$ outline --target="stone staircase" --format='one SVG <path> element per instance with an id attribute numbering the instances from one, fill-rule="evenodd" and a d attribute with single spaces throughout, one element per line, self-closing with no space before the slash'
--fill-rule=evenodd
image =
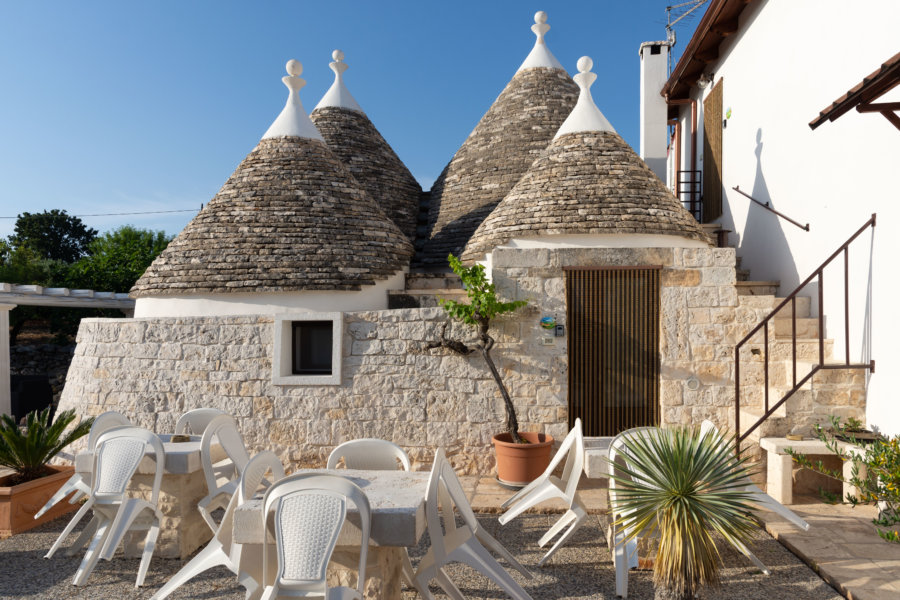
<path id="1" fill-rule="evenodd" d="M 419 269 L 415 269 L 406 275 L 406 285 L 404 290 L 394 290 L 388 291 L 388 305 L 389 309 L 402 308 L 419 308 L 439 306 L 439 299 L 462 300 L 467 297 L 466 293 L 458 276 L 449 271 L 440 272 Z"/>
<path id="2" fill-rule="evenodd" d="M 811 436 L 813 423 L 827 424 L 831 415 L 865 419 L 865 373 L 858 369 L 822 369 L 817 372 L 746 439 L 755 445 L 761 437 L 782 437 L 790 432 Z M 769 325 L 768 340 L 769 364 L 768 372 L 769 406 L 776 405 L 793 387 L 794 381 L 800 382 L 819 364 L 819 319 L 810 314 L 810 297 L 796 296 L 796 326 L 792 323 L 790 303 L 784 306 Z M 740 417 L 741 431 L 745 431 L 759 420 L 765 411 L 765 373 L 763 331 L 759 331 L 742 350 L 740 370 L 741 384 L 741 406 Z M 736 284 L 739 296 L 739 309 L 748 309 L 760 314 L 768 314 L 785 300 L 767 292 L 770 285 L 776 287 L 778 282 L 753 282 L 745 280 Z M 823 339 L 824 364 L 841 364 L 834 356 L 834 340 Z M 794 328 L 796 328 L 796 379 L 794 374 L 793 343 Z"/>

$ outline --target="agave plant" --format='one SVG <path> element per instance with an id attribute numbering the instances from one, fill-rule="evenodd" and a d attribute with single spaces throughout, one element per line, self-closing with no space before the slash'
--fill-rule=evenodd
<path id="1" fill-rule="evenodd" d="M 750 494 L 742 491 L 748 474 L 744 459 L 736 459 L 734 439 L 726 439 L 713 432 L 702 434 L 697 428 L 650 429 L 645 435 L 627 436 L 624 440 L 625 465 L 617 463 L 612 469 L 616 493 L 610 497 L 616 519 L 615 526 L 627 532 L 625 540 L 656 534 L 660 540 L 654 568 L 657 599 L 691 599 L 702 586 L 719 583 L 718 571 L 722 561 L 716 545 L 716 533 L 734 546 L 745 545 L 757 527 L 750 514 L 754 506 Z"/>
<path id="2" fill-rule="evenodd" d="M 48 407 L 42 411 L 29 413 L 26 417 L 26 425 L 22 429 L 10 415 L 0 415 L 0 465 L 13 469 L 16 473 L 14 484 L 23 483 L 45 476 L 51 472 L 47 463 L 65 447 L 88 433 L 93 422 L 92 418 L 85 419 L 68 432 L 64 431 L 76 418 L 74 410 L 68 410 L 61 413 L 51 422 L 52 407 Z"/>

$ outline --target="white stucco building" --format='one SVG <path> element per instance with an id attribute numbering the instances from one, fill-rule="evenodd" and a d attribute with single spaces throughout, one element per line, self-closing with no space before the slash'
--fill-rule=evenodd
<path id="1" fill-rule="evenodd" d="M 810 125 L 820 112 L 892 58 L 898 50 L 896 26 L 900 21 L 900 3 L 890 0 L 849 3 L 834 0 L 753 1 L 713 0 L 659 95 L 667 105 L 671 135 L 667 159 L 667 182 L 690 208 L 691 190 L 702 209 L 701 222 L 719 223 L 753 279 L 780 282 L 779 296 L 787 296 L 876 212 L 877 227 L 868 229 L 849 247 L 849 324 L 844 319 L 843 256 L 839 256 L 823 277 L 825 336 L 834 340 L 834 359 L 851 363 L 877 362 L 874 372 L 867 374 L 867 422 L 889 433 L 900 433 L 900 408 L 894 392 L 900 384 L 898 371 L 900 323 L 892 313 L 898 289 L 891 262 L 900 252 L 900 240 L 894 231 L 900 216 L 900 130 L 877 113 L 850 112 L 813 130 Z M 666 131 L 652 100 L 642 115 L 642 130 Z M 737 188 L 810 229 L 806 230 L 751 202 Z M 817 280 L 801 293 L 811 297 L 813 316 L 818 315 Z M 664 66 L 666 49 L 652 56 L 642 48 L 642 64 L 652 60 Z M 900 87 L 877 99 L 881 102 L 900 100 Z M 895 65 L 885 79 L 900 82 L 900 65 Z M 651 154 L 642 156 L 651 165 L 661 157 Z"/>

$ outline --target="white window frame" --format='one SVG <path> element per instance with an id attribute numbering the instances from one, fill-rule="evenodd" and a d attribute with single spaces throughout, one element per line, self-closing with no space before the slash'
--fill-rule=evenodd
<path id="1" fill-rule="evenodd" d="M 341 385 L 343 325 L 343 312 L 311 312 L 309 313 L 299 313 L 279 314 L 274 316 L 274 337 L 272 382 L 276 385 Z M 292 331 L 293 323 L 299 321 L 330 321 L 332 325 L 332 373 L 328 375 L 302 375 L 292 374 Z"/>

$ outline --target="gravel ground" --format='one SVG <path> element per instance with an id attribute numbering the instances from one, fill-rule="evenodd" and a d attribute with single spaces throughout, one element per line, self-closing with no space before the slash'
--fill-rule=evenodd
<path id="1" fill-rule="evenodd" d="M 86 587 L 78 588 L 70 584 L 82 556 L 66 557 L 63 549 L 51 560 L 42 559 L 44 554 L 67 522 L 64 518 L 0 542 L 0 599 L 147 599 L 184 563 L 176 560 L 154 559 L 151 563 L 144 587 L 136 590 L 134 583 L 139 561 L 118 556 L 112 561 L 100 561 Z M 722 573 L 723 586 L 703 592 L 706 600 L 841 600 L 841 596 L 791 553 L 761 530 L 751 550 L 773 571 L 771 577 L 761 574 L 742 556 L 723 544 L 721 548 L 726 566 Z M 615 598 L 615 577 L 600 518 L 591 516 L 569 545 L 560 550 L 546 567 L 533 569 L 535 577 L 529 582 L 514 570 L 513 575 L 536 600 Z M 543 553 L 535 543 L 557 515 L 526 515 L 501 528 L 494 515 L 479 516 L 486 529 L 512 550 L 524 565 L 534 567 Z M 190 598 L 243 599 L 243 591 L 224 567 L 205 572 L 175 593 L 171 598 Z M 508 597 L 487 579 L 467 567 L 452 564 L 447 571 L 468 599 L 503 599 Z M 653 599 L 652 573 L 648 571 L 632 571 L 629 580 L 629 599 Z M 409 551 L 414 565 L 425 552 L 428 543 L 426 538 L 419 547 Z M 414 600 L 416 593 L 404 590 L 402 600 Z M 445 597 L 436 589 L 438 598 Z"/>

